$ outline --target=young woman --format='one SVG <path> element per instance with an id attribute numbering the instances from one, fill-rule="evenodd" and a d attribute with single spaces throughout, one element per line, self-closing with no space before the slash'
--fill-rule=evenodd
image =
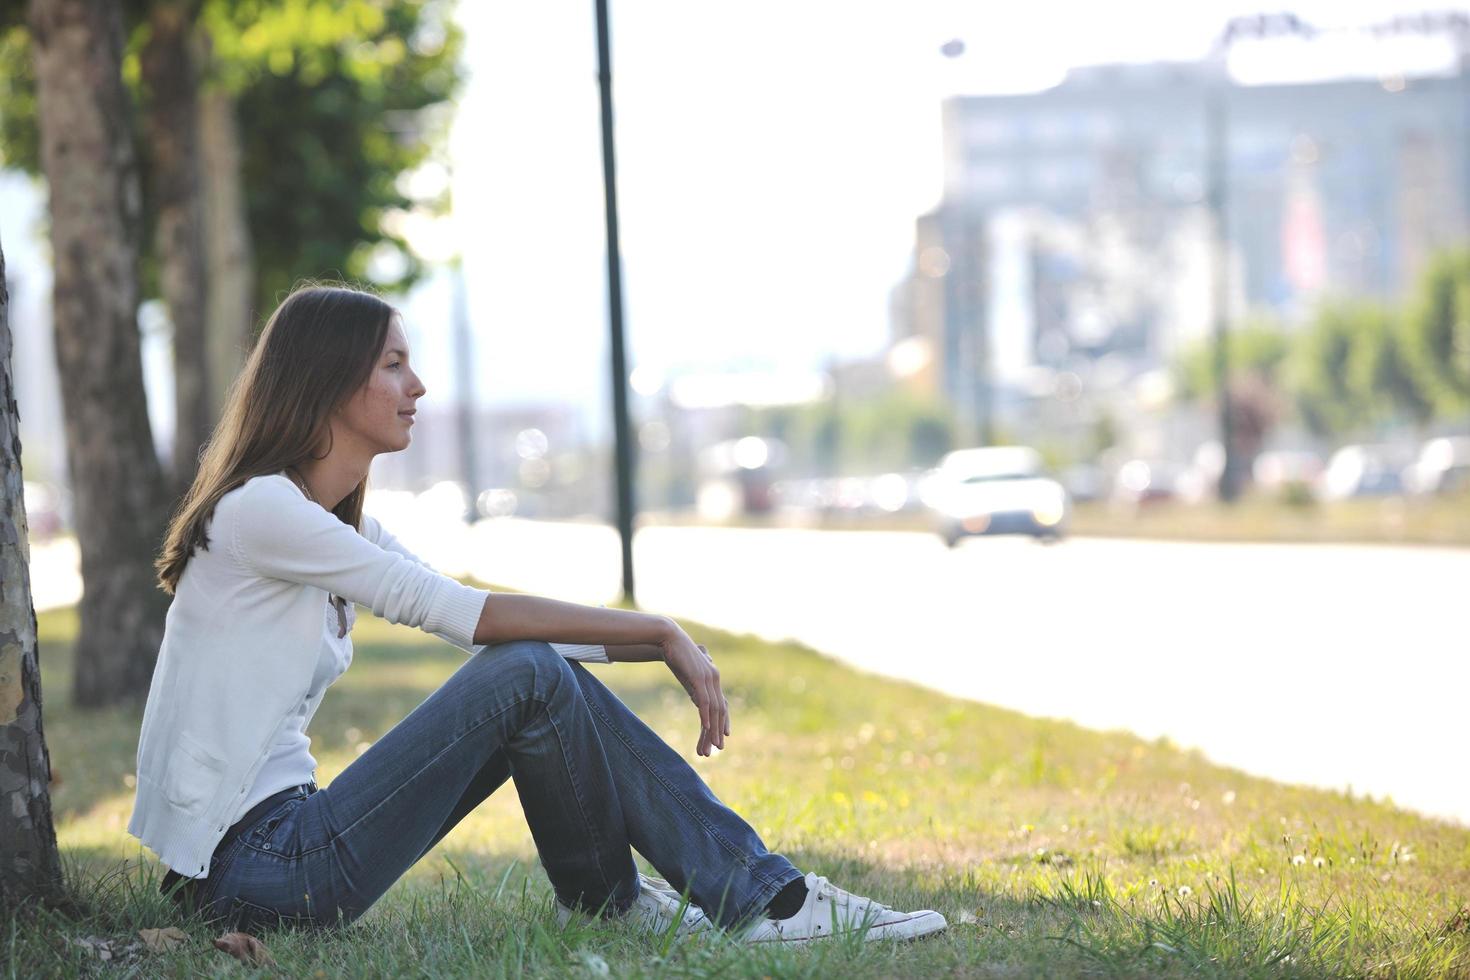
<path id="1" fill-rule="evenodd" d="M 663 660 L 699 708 L 698 754 L 723 747 L 731 729 L 718 671 L 708 653 L 668 617 L 470 588 L 428 567 L 363 510 L 370 464 L 377 454 L 406 449 L 424 386 L 410 366 L 407 341 L 396 310 L 371 294 L 348 288 L 313 286 L 294 291 L 271 316 L 234 385 L 192 487 L 172 519 L 157 567 L 160 584 L 174 597 L 142 721 L 131 831 L 169 867 L 162 888 L 186 909 L 246 931 L 284 924 L 338 926 L 355 920 L 483 799 L 512 778 L 563 921 L 575 913 L 598 914 L 650 928 L 727 929 L 750 941 L 802 942 L 861 927 L 869 938 L 910 938 L 946 927 L 936 911 L 901 913 L 843 890 L 768 850 L 751 827 L 717 799 L 690 766 L 580 663 Z M 318 789 L 306 729 L 326 689 L 350 666 L 356 603 L 384 618 L 435 634 L 470 654 L 463 667 L 332 781 Z M 665 878 L 640 875 L 629 847 L 637 849 Z"/>

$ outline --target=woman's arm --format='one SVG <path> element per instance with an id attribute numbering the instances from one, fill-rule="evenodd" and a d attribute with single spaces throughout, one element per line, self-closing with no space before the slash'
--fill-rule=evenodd
<path id="1" fill-rule="evenodd" d="M 632 648 L 641 654 L 643 647 L 652 646 L 659 652 L 649 659 L 663 660 L 682 685 L 700 712 L 701 732 L 695 752 L 708 756 L 712 747 L 724 748 L 724 738 L 730 733 L 728 704 L 721 690 L 719 672 L 705 649 L 695 643 L 672 618 L 629 610 L 594 607 L 532 595 L 490 592 L 485 599 L 473 639 L 476 645 L 490 645 L 520 639 L 536 639 L 548 642 L 602 644 L 611 660 L 618 659 L 619 648 Z"/>
<path id="2" fill-rule="evenodd" d="M 492 593 L 486 597 L 473 638 L 475 645 L 487 645 L 522 639 L 538 639 L 550 642 L 619 645 L 655 645 L 661 648 L 673 635 L 682 631 L 670 617 L 627 610 L 588 606 L 539 596 L 511 593 Z"/>
<path id="3" fill-rule="evenodd" d="M 663 661 L 663 648 L 656 644 L 603 644 L 609 662 L 640 662 Z"/>

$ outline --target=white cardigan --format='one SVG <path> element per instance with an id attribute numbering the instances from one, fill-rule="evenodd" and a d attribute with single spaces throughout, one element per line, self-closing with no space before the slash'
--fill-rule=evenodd
<path id="1" fill-rule="evenodd" d="M 489 591 L 464 585 L 421 562 L 369 515 L 363 515 L 361 533 L 312 501 L 283 473 L 254 477 L 221 497 L 209 524 L 206 547 L 194 552 L 177 584 L 144 710 L 138 747 L 135 804 L 127 829 L 171 868 L 188 877 L 207 877 L 210 857 L 263 766 L 282 727 L 315 704 L 304 706 L 321 651 L 324 603 L 335 593 L 391 622 L 417 627 L 474 654 L 473 634 Z M 608 662 L 602 645 L 552 644 L 565 658 Z"/>

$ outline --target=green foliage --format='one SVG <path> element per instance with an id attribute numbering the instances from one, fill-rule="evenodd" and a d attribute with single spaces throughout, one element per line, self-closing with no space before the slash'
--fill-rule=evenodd
<path id="1" fill-rule="evenodd" d="M 244 141 L 243 177 L 257 268 L 259 309 L 273 309 L 279 296 L 301 277 L 341 273 L 351 279 L 368 280 L 368 262 L 375 254 L 400 271 L 379 284 L 397 291 L 420 277 L 421 265 L 392 225 L 392 215 L 416 204 L 400 188 L 398 178 L 424 162 L 447 134 L 448 115 L 424 111 L 452 99 L 463 82 L 459 62 L 463 33 L 449 18 L 451 5 L 441 0 L 329 3 L 318 0 L 262 0 L 254 3 L 209 3 L 202 19 L 215 43 L 214 80 L 236 93 L 237 116 Z M 446 200 L 425 203 L 442 211 Z"/>
<path id="2" fill-rule="evenodd" d="M 21 14 L 23 6 L 16 3 L 0 15 L 0 162 L 9 168 L 22 169 L 33 174 L 39 172 L 39 134 L 36 124 L 38 107 L 28 34 Z"/>
<path id="3" fill-rule="evenodd" d="M 1355 429 L 1409 419 L 1420 422 L 1427 418 L 1429 407 L 1405 359 L 1400 326 L 1389 309 L 1366 303 L 1339 303 L 1325 307 L 1299 339 L 1292 353 L 1289 383 L 1302 420 L 1312 431 L 1324 435 L 1342 435 Z"/>
<path id="4" fill-rule="evenodd" d="M 943 454 L 954 447 L 956 425 L 950 413 L 940 403 L 896 389 L 868 400 L 835 400 L 752 413 L 748 422 L 753 431 L 786 441 L 794 459 L 793 470 L 826 475 L 841 473 L 859 474 L 933 466 Z"/>
<path id="5" fill-rule="evenodd" d="M 1421 283 L 1418 297 L 1407 317 L 1404 341 L 1406 359 L 1415 380 L 1436 412 L 1445 416 L 1455 416 L 1470 410 L 1470 249 L 1441 254 L 1432 262 Z"/>
<path id="6" fill-rule="evenodd" d="M 1289 337 L 1279 325 L 1268 321 L 1256 321 L 1232 330 L 1227 334 L 1227 359 L 1232 379 L 1254 373 L 1274 388 L 1289 351 Z M 1175 373 L 1181 397 L 1189 401 L 1204 401 L 1215 397 L 1218 389 L 1214 361 L 1215 348 L 1213 342 L 1207 340 L 1188 349 L 1176 364 Z"/>
<path id="7" fill-rule="evenodd" d="M 447 201 L 414 202 L 399 188 L 399 177 L 424 162 L 444 138 L 448 115 L 431 111 L 456 96 L 463 79 L 459 61 L 464 36 L 450 18 L 453 0 L 204 0 L 199 19 L 213 50 L 202 84 L 223 86 L 234 96 L 241 140 L 247 212 L 256 263 L 258 307 L 272 309 L 278 294 L 302 277 L 341 275 L 362 281 L 374 253 L 397 273 L 379 283 L 387 289 L 404 289 L 421 275 L 421 266 L 393 226 L 393 213 L 417 205 L 443 210 Z M 37 110 L 29 41 L 19 5 L 7 5 L 0 17 L 0 155 L 8 166 L 39 173 Z M 124 78 L 139 104 L 138 52 L 147 37 L 144 3 L 129 3 Z M 143 184 L 147 188 L 148 147 L 138 142 Z M 145 293 L 156 295 L 149 259 L 145 256 Z M 144 228 L 145 251 L 151 251 L 152 237 Z"/>

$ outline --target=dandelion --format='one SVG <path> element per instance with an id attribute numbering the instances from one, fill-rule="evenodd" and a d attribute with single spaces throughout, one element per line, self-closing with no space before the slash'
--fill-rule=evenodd
<path id="1" fill-rule="evenodd" d="M 1319 869 L 1325 866 L 1326 862 L 1324 858 L 1319 856 L 1313 859 L 1313 863 L 1314 867 Z"/>
<path id="2" fill-rule="evenodd" d="M 1222 803 L 1227 806 L 1233 805 L 1237 797 L 1235 790 L 1228 790 L 1222 796 Z"/>
<path id="3" fill-rule="evenodd" d="M 1159 887 L 1160 883 L 1157 879 L 1150 879 L 1149 883 L 1150 887 Z"/>
<path id="4" fill-rule="evenodd" d="M 1192 894 L 1192 890 L 1190 886 L 1186 885 L 1182 885 L 1177 889 L 1177 893 L 1180 898 L 1187 898 Z"/>
<path id="5" fill-rule="evenodd" d="M 1292 857 L 1292 865 L 1299 866 L 1306 864 L 1306 859 L 1304 855 L 1299 854 Z"/>

